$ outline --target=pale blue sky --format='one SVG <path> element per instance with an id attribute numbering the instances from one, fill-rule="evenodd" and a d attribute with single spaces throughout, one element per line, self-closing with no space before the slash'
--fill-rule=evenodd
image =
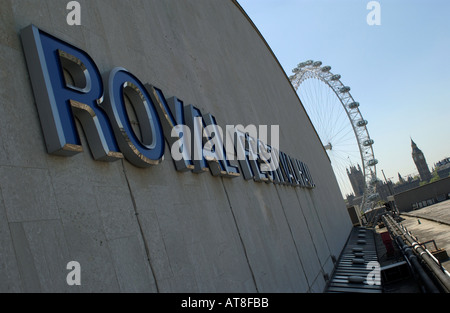
<path id="1" fill-rule="evenodd" d="M 352 88 L 351 93 L 354 99 L 361 103 L 360 111 L 369 122 L 368 128 L 370 135 L 375 141 L 374 152 L 380 163 L 377 167 L 379 178 L 383 178 L 381 172 L 382 168 L 387 177 L 397 181 L 397 171 L 403 175 L 418 173 L 411 156 L 410 136 L 425 154 L 430 170 L 437 161 L 450 156 L 450 0 L 380 0 L 381 10 L 381 26 L 369 26 L 366 21 L 368 0 L 238 0 L 271 47 L 289 77 L 298 63 L 309 59 L 322 61 L 326 65 L 331 65 L 333 73 L 342 75 L 341 81 Z"/>

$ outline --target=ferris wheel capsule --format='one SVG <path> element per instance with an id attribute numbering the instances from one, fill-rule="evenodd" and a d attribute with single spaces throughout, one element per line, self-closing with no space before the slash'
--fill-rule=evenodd
<path id="1" fill-rule="evenodd" d="M 359 107 L 360 105 L 360 103 L 358 102 L 353 102 L 351 103 L 347 106 L 351 109 L 355 109 Z"/>
<path id="2" fill-rule="evenodd" d="M 306 65 L 307 66 L 309 66 L 313 64 L 315 62 L 312 60 L 308 60 L 304 62 Z"/>
<path id="3" fill-rule="evenodd" d="M 370 139 L 365 141 L 364 140 L 363 145 L 366 147 L 368 147 L 373 145 L 374 144 L 374 140 Z"/>
<path id="4" fill-rule="evenodd" d="M 378 164 L 378 160 L 377 159 L 374 159 L 370 160 L 367 162 L 368 166 L 374 166 Z"/>
<path id="5" fill-rule="evenodd" d="M 341 75 L 337 74 L 333 75 L 330 79 L 333 81 L 336 81 L 341 79 Z"/>
<path id="6" fill-rule="evenodd" d="M 346 87 L 342 87 L 340 90 L 341 93 L 346 93 L 350 91 L 352 89 L 348 86 L 344 86 Z"/>
<path id="7" fill-rule="evenodd" d="M 317 61 L 313 63 L 312 66 L 315 67 L 319 67 L 323 64 L 322 63 L 321 61 Z"/>
<path id="8" fill-rule="evenodd" d="M 363 127 L 367 125 L 368 125 L 368 121 L 366 120 L 362 120 L 358 122 L 357 125 L 359 127 Z"/>
<path id="9" fill-rule="evenodd" d="M 325 66 L 323 67 L 322 67 L 321 71 L 326 73 L 330 71 L 331 70 L 331 66 Z"/>

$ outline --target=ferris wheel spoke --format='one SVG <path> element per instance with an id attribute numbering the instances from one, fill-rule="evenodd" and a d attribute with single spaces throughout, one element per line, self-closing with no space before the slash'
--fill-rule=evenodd
<path id="1" fill-rule="evenodd" d="M 330 138 L 332 140 L 340 143 L 344 141 L 349 141 L 351 144 L 356 145 L 357 143 L 352 129 L 343 128 L 334 134 L 334 136 Z M 348 136 L 352 136 L 353 134 L 353 138 Z"/>

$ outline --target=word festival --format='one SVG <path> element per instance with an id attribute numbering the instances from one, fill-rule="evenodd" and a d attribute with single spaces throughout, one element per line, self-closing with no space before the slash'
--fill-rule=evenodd
<path id="1" fill-rule="evenodd" d="M 31 25 L 21 30 L 21 36 L 36 103 L 43 131 L 48 153 L 63 156 L 73 156 L 83 151 L 75 120 L 79 121 L 84 132 L 91 152 L 95 160 L 111 162 L 125 158 L 135 166 L 144 168 L 159 164 L 164 160 L 165 142 L 169 145 L 174 163 L 177 171 L 199 173 L 209 172 L 214 176 L 234 178 L 242 175 L 245 180 L 311 188 L 316 187 L 306 164 L 279 151 L 279 126 L 270 126 L 271 145 L 267 144 L 269 126 L 265 125 L 256 126 L 226 125 L 225 134 L 213 115 L 203 113 L 193 105 L 186 105 L 176 97 L 166 98 L 161 90 L 149 84 L 144 84 L 130 72 L 123 68 L 115 68 L 102 76 L 92 58 L 85 52 Z"/>

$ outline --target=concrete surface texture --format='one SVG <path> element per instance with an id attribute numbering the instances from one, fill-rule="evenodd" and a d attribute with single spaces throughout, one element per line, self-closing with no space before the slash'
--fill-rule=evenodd
<path id="1" fill-rule="evenodd" d="M 409 213 L 402 213 L 402 215 L 407 216 L 423 218 L 439 223 L 446 224 L 450 227 L 450 200 L 447 200 L 421 209 L 408 212 Z"/>
<path id="2" fill-rule="evenodd" d="M 420 242 L 426 242 L 434 239 L 438 249 L 445 249 L 448 255 L 450 255 L 450 200 L 442 202 L 419 210 L 417 210 L 407 213 L 402 213 L 401 216 L 404 220 L 401 222 L 413 235 L 417 237 Z M 442 264 L 445 269 L 450 272 L 450 259 L 442 260 Z M 435 249 L 434 244 L 430 243 L 425 246 L 429 249 L 428 250 L 432 251 Z"/>
<path id="3" fill-rule="evenodd" d="M 81 26 L 70 26 L 66 23 L 67 1 L 0 0 L 0 292 L 322 292 L 325 286 L 324 274 L 331 274 L 333 267 L 332 256 L 338 257 L 350 232 L 351 224 L 327 156 L 289 81 L 263 40 L 233 1 L 187 0 L 183 1 L 135 0 L 81 0 Z M 167 97 L 176 96 L 184 101 L 216 116 L 219 125 L 280 125 L 280 150 L 307 163 L 317 186 L 312 190 L 246 181 L 241 177 L 235 179 L 217 178 L 209 174 L 180 173 L 176 171 L 167 146 L 164 163 L 148 169 L 136 168 L 126 161 L 107 163 L 93 161 L 83 133 L 78 124 L 84 152 L 72 157 L 58 157 L 47 154 L 19 35 L 20 30 L 33 23 L 41 29 L 84 50 L 92 56 L 102 73 L 118 66 L 124 67 L 143 81 L 162 89 Z M 68 286 L 66 264 L 76 260 L 81 266 L 81 286 Z"/>

